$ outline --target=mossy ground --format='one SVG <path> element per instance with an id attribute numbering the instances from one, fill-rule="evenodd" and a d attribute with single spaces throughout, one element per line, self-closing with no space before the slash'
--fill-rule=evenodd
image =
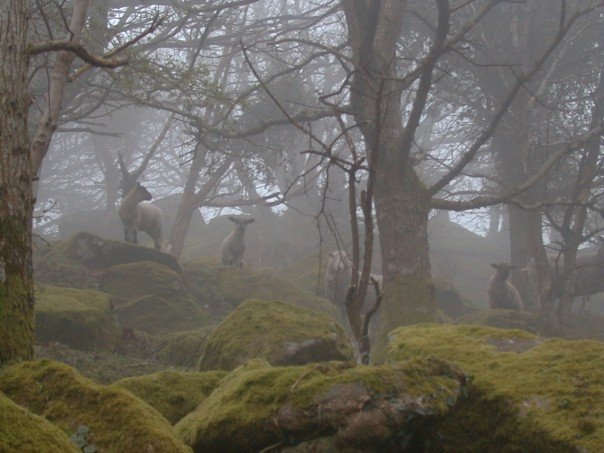
<path id="1" fill-rule="evenodd" d="M 218 385 L 222 378 L 228 373 L 221 371 L 199 372 L 187 372 L 172 370 L 166 370 L 154 374 L 123 379 L 116 382 L 113 386 L 128 390 L 149 404 L 164 416 L 170 423 L 174 424 L 197 407 Z"/>
<path id="2" fill-rule="evenodd" d="M 67 434 L 41 416 L 36 415 L 17 405 L 0 391 L 0 452 L 63 452 L 68 453 L 80 451 L 70 440 Z"/>
<path id="3" fill-rule="evenodd" d="M 35 307 L 36 321 L 36 341 L 44 343 L 53 341 L 62 343 L 77 349 L 90 350 L 107 350 L 112 351 L 117 345 L 119 329 L 107 295 L 97 291 L 55 287 L 38 287 L 36 293 L 36 303 Z"/>
<path id="4" fill-rule="evenodd" d="M 151 261 L 142 261 L 110 267 L 102 277 L 100 283 L 100 289 L 110 294 L 116 313 L 121 324 L 128 328 L 132 328 L 153 334 L 163 334 L 178 330 L 185 330 L 199 328 L 210 323 L 209 317 L 201 306 L 193 300 L 181 276 L 173 270 L 161 264 Z"/>
<path id="5" fill-rule="evenodd" d="M 354 357 L 352 350 L 341 326 L 332 318 L 323 314 L 277 302 L 268 302 L 251 300 L 243 303 L 220 324 L 207 340 L 200 366 L 202 370 L 215 369 L 231 370 L 253 358 L 263 358 L 274 364 L 299 364 L 317 361 L 340 360 L 350 360 Z M 315 343 L 309 347 L 309 352 L 290 352 L 291 348 L 306 341 Z"/>
<path id="6" fill-rule="evenodd" d="M 480 326 L 460 325 L 420 325 L 398 329 L 392 332 L 388 355 L 390 362 L 428 355 L 446 358 L 474 376 L 470 398 L 457 414 L 442 426 L 443 435 L 448 438 L 452 447 L 446 451 L 453 451 L 472 439 L 467 451 L 479 451 L 483 448 L 501 447 L 502 451 L 566 451 L 577 450 L 598 452 L 604 449 L 604 343 L 589 341 L 546 340 L 521 330 L 503 330 Z"/>
<path id="7" fill-rule="evenodd" d="M 244 301 L 249 299 L 268 300 L 278 300 L 294 306 L 305 308 L 337 317 L 337 310 L 329 301 L 309 292 L 301 290 L 290 283 L 269 273 L 265 273 L 245 268 L 241 269 L 221 266 L 211 261 L 196 261 L 183 266 L 196 299 L 207 305 L 212 314 L 218 318 L 222 318 Z"/>
<path id="8" fill-rule="evenodd" d="M 3 369 L 0 373 L 0 389 L 16 403 L 45 418 L 60 428 L 66 433 L 71 434 L 81 425 L 88 426 L 95 445 L 100 449 L 106 451 L 142 452 L 149 451 L 184 452 L 188 450 L 173 434 L 170 426 L 166 419 L 144 402 L 125 390 L 104 387 L 84 378 L 71 368 L 59 362 L 43 361 L 24 362 Z"/>
<path id="9" fill-rule="evenodd" d="M 197 451 L 256 451 L 273 444 L 294 444 L 311 438 L 342 433 L 347 415 L 354 421 L 364 412 L 359 410 L 367 403 L 366 412 L 383 397 L 394 404 L 403 412 L 407 403 L 412 401 L 421 402 L 422 408 L 416 415 L 436 416 L 447 411 L 459 395 L 462 376 L 459 372 L 442 361 L 428 360 L 416 360 L 392 366 L 356 366 L 352 363 L 334 362 L 291 367 L 273 367 L 261 360 L 254 360 L 230 373 L 219 386 L 196 410 L 185 417 L 175 426 L 175 430 L 182 439 Z M 355 401 L 354 396 L 344 394 L 351 388 L 362 389 L 364 402 Z M 328 420 L 332 410 L 341 410 L 335 423 L 323 426 L 321 419 Z M 378 445 L 367 446 L 363 451 L 373 451 Z M 400 434 L 406 426 L 397 426 L 396 431 Z M 302 419 L 297 422 L 286 420 L 290 417 Z M 406 417 L 407 424 L 411 417 Z"/>
<path id="10" fill-rule="evenodd" d="M 35 345 L 35 358 L 40 359 L 46 359 L 61 362 L 76 369 L 83 376 L 101 384 L 109 384 L 123 378 L 153 373 L 165 369 L 166 365 L 150 358 L 125 355 L 104 351 L 97 352 L 76 350 L 58 343 L 50 343 L 46 345 Z"/>

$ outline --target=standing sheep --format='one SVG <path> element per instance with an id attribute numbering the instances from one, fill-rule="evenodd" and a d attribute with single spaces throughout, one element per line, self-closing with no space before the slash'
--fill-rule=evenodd
<path id="1" fill-rule="evenodd" d="M 494 263 L 490 265 L 495 269 L 495 273 L 491 276 L 488 282 L 487 289 L 490 307 L 494 309 L 499 308 L 519 311 L 523 311 L 523 302 L 521 297 L 515 286 L 508 280 L 511 269 L 516 267 L 506 263 Z"/>
<path id="2" fill-rule="evenodd" d="M 124 226 L 125 232 L 125 241 L 138 244 L 137 231 L 144 231 L 153 239 L 156 249 L 161 249 L 162 224 L 162 218 L 163 214 L 160 208 L 155 205 L 148 203 L 142 203 L 142 201 L 151 200 L 152 196 L 148 190 L 138 182 L 135 187 L 131 189 L 120 205 L 118 212 Z"/>
<path id="3" fill-rule="evenodd" d="M 245 231 L 248 224 L 254 223 L 255 219 L 253 218 L 239 218 L 232 216 L 227 218 L 236 225 L 234 231 L 229 234 L 222 242 L 220 250 L 222 265 L 242 268 L 245 251 Z"/>

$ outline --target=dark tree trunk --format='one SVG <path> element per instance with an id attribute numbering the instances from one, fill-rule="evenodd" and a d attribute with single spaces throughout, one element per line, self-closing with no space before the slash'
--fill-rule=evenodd
<path id="1" fill-rule="evenodd" d="M 0 364 L 32 358 L 34 341 L 34 300 L 32 262 L 32 214 L 33 210 L 32 179 L 33 174 L 27 137 L 27 117 L 28 105 L 27 76 L 28 72 L 27 39 L 27 14 L 26 3 L 22 0 L 6 0 L 0 10 L 0 234 Z"/>

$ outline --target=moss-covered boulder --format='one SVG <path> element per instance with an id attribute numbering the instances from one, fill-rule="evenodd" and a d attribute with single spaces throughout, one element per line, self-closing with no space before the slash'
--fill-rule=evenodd
<path id="1" fill-rule="evenodd" d="M 434 280 L 434 284 L 436 292 L 437 307 L 447 316 L 454 319 L 464 315 L 474 313 L 478 311 L 467 298 L 464 297 L 452 283 L 441 280 Z"/>
<path id="2" fill-rule="evenodd" d="M 205 261 L 197 261 L 182 266 L 190 282 L 191 290 L 197 299 L 207 306 L 211 313 L 218 317 L 223 317 L 244 301 L 249 299 L 268 300 L 278 300 L 291 305 L 308 309 L 337 317 L 337 310 L 329 301 L 307 291 L 303 291 L 290 283 L 270 273 L 255 271 L 248 269 L 239 269 L 222 266 L 215 262 Z"/>
<path id="3" fill-rule="evenodd" d="M 107 350 L 111 351 L 116 347 L 119 337 L 119 331 L 109 298 L 106 294 L 97 291 L 55 287 L 47 287 L 37 289 L 35 310 L 36 322 L 36 341 L 43 343 L 53 341 L 62 343 L 77 349 L 88 350 Z"/>
<path id="4" fill-rule="evenodd" d="M 332 317 L 279 302 L 268 302 L 251 300 L 242 304 L 221 323 L 207 339 L 204 354 L 200 363 L 200 370 L 222 369 L 231 370 L 254 358 L 262 358 L 274 365 L 296 365 L 314 362 L 337 360 L 353 360 L 353 352 L 341 326 Z"/>
<path id="5" fill-rule="evenodd" d="M 194 330 L 174 332 L 164 335 L 159 341 L 157 357 L 164 363 L 171 365 L 186 367 L 194 369 L 198 367 L 199 361 L 204 351 L 207 338 L 214 329 L 214 325 L 205 328 Z"/>
<path id="6" fill-rule="evenodd" d="M 55 452 L 76 453 L 80 451 L 70 440 L 68 436 L 56 426 L 40 416 L 34 414 L 16 404 L 0 392 L 0 452 Z"/>
<path id="7" fill-rule="evenodd" d="M 164 416 L 170 423 L 174 424 L 197 407 L 218 385 L 227 373 L 223 371 L 197 372 L 187 372 L 171 370 L 167 370 L 149 375 L 128 378 L 117 381 L 113 386 L 128 390 L 149 404 Z"/>
<path id="8" fill-rule="evenodd" d="M 120 323 L 125 327 L 159 335 L 178 330 L 196 329 L 209 324 L 210 320 L 204 309 L 191 297 L 181 276 L 176 272 L 168 267 L 153 261 L 141 261 L 112 267 L 105 272 L 100 281 L 100 289 L 109 294 Z"/>
<path id="9" fill-rule="evenodd" d="M 192 412 L 175 425 L 175 432 L 197 452 L 240 451 L 259 451 L 276 444 L 281 448 L 315 438 L 332 437 L 337 448 L 357 448 L 363 451 L 400 451 L 404 448 L 416 447 L 420 452 L 430 434 L 429 423 L 447 412 L 456 402 L 462 392 L 466 377 L 458 369 L 438 360 L 428 359 L 381 367 L 355 366 L 350 363 L 334 362 L 291 367 L 272 367 L 262 361 L 253 361 L 230 373 L 212 393 Z"/>
<path id="10" fill-rule="evenodd" d="M 56 286 L 61 286 L 77 288 L 96 288 L 100 277 L 105 270 L 117 265 L 142 261 L 152 261 L 167 267 L 180 274 L 182 270 L 174 257 L 153 248 L 114 240 L 105 239 L 89 233 L 80 232 L 63 241 L 54 242 L 38 249 L 34 255 L 34 263 L 36 278 L 38 282 Z"/>
<path id="11" fill-rule="evenodd" d="M 556 339 L 545 340 L 521 330 L 504 330 L 480 326 L 458 325 L 420 325 L 396 329 L 391 333 L 388 360 L 393 363 L 411 358 L 429 355 L 447 359 L 474 376 L 468 397 L 437 427 L 442 442 L 435 447 L 435 451 L 535 451 L 544 452 L 577 451 L 604 452 L 604 343 L 589 341 L 571 341 Z"/>
<path id="12" fill-rule="evenodd" d="M 479 325 L 504 329 L 518 329 L 533 333 L 539 332 L 540 318 L 538 314 L 527 312 L 521 312 L 513 310 L 497 309 L 489 309 L 487 310 L 482 310 L 456 318 L 454 321 L 455 324 L 462 324 Z"/>
<path id="13" fill-rule="evenodd" d="M 42 361 L 25 362 L 3 369 L 0 373 L 0 388 L 10 399 L 34 413 L 43 416 L 68 434 L 73 434 L 81 424 L 88 427 L 90 436 L 98 449 L 103 451 L 136 452 L 154 451 L 159 452 L 185 452 L 189 449 L 174 435 L 168 421 L 154 409 L 130 393 L 122 389 L 104 387 L 84 378 L 73 369 L 60 363 L 44 360 Z"/>

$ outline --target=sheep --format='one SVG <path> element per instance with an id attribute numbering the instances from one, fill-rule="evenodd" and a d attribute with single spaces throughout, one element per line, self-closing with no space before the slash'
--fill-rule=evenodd
<path id="1" fill-rule="evenodd" d="M 586 303 L 593 294 L 604 292 L 604 242 L 601 242 L 595 253 L 592 251 L 579 251 L 577 255 L 574 268 L 577 272 L 577 277 L 575 283 L 574 296 L 581 296 L 582 300 L 581 311 L 584 311 Z M 565 273 L 563 256 L 548 254 L 548 262 L 553 282 L 552 287 L 552 291 L 554 298 L 560 298 L 563 290 L 563 279 L 559 278 Z M 526 267 L 522 269 L 526 273 L 528 281 L 536 282 L 537 276 L 536 262 L 533 257 L 528 260 Z"/>
<path id="2" fill-rule="evenodd" d="M 127 195 L 123 200 L 118 210 L 118 213 L 124 226 L 125 234 L 125 241 L 138 244 L 137 231 L 144 231 L 154 240 L 155 248 L 161 250 L 162 223 L 162 218 L 163 214 L 160 208 L 155 205 L 148 203 L 141 203 L 145 200 L 151 200 L 152 196 L 146 188 L 137 182 Z"/>
<path id="3" fill-rule="evenodd" d="M 324 293 L 325 297 L 334 303 L 340 310 L 343 316 L 346 314 L 346 310 L 345 303 L 351 281 L 351 277 L 352 261 L 346 252 L 342 251 L 335 251 L 328 254 L 328 261 L 325 275 L 324 286 Z M 383 277 L 378 274 L 371 274 L 370 276 L 377 280 L 380 287 L 382 287 Z M 370 286 L 368 292 L 369 300 L 375 302 L 375 295 Z"/>
<path id="4" fill-rule="evenodd" d="M 508 279 L 510 275 L 510 271 L 516 267 L 507 263 L 494 263 L 490 265 L 495 269 L 495 273 L 490 277 L 487 286 L 487 291 L 490 307 L 494 309 L 498 308 L 509 309 L 519 311 L 523 311 L 523 301 L 517 289 Z"/>
<path id="5" fill-rule="evenodd" d="M 221 260 L 223 265 L 228 266 L 242 268 L 245 251 L 245 233 L 247 225 L 255 222 L 255 218 L 240 218 L 232 216 L 227 217 L 230 221 L 235 223 L 235 229 L 222 242 L 220 250 Z"/>

